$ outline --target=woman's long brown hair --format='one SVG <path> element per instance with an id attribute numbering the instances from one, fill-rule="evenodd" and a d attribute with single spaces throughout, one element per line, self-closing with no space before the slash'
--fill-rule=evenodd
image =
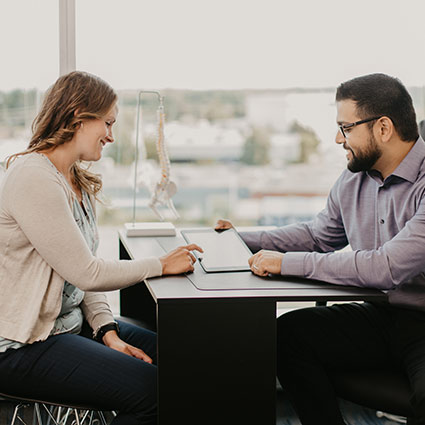
<path id="1" fill-rule="evenodd" d="M 32 137 L 26 150 L 12 155 L 7 159 L 6 168 L 18 157 L 33 152 L 41 152 L 53 149 L 70 141 L 80 126 L 83 120 L 92 119 L 101 119 L 106 115 L 117 101 L 117 96 L 113 89 L 104 81 L 98 77 L 88 73 L 79 71 L 74 71 L 59 78 L 47 91 L 40 111 L 32 123 Z M 102 189 L 102 182 L 100 176 L 91 172 L 81 165 L 81 161 L 77 161 L 71 168 L 71 173 L 75 184 L 94 197 Z"/>

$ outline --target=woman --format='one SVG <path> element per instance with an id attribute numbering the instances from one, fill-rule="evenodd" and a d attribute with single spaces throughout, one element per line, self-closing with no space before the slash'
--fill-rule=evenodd
<path id="1" fill-rule="evenodd" d="M 26 151 L 14 155 L 7 160 L 8 169 L 0 187 L 0 282 L 2 295 L 0 299 L 0 392 L 51 401 L 92 405 L 104 410 L 116 410 L 120 413 L 113 421 L 113 425 L 156 424 L 156 341 L 154 333 L 128 324 L 115 322 L 105 295 L 99 292 L 119 289 L 137 283 L 148 277 L 192 271 L 195 256 L 189 251 L 200 248 L 194 244 L 181 247 L 160 258 L 154 257 L 128 261 L 103 260 L 95 257 L 98 240 L 94 211 L 94 201 L 102 186 L 100 178 L 82 167 L 80 161 L 99 161 L 104 145 L 114 142 L 112 128 L 117 116 L 117 96 L 110 86 L 99 78 L 84 72 L 73 72 L 59 78 L 47 93 L 41 109 L 33 124 L 33 135 Z"/>

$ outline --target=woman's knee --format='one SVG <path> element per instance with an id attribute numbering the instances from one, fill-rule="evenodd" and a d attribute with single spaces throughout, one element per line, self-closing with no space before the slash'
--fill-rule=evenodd
<path id="1" fill-rule="evenodd" d="M 156 409 L 157 403 L 157 368 L 156 366 L 144 363 L 139 368 L 135 368 L 130 376 L 124 378 L 123 381 L 127 395 L 125 398 L 125 404 L 124 409 L 127 411 L 142 411 L 149 412 Z"/>
<path id="2" fill-rule="evenodd" d="M 130 323 L 127 323 L 122 321 L 118 321 L 121 331 L 121 339 L 128 343 L 141 349 L 147 354 L 154 360 L 154 364 L 156 364 L 156 354 L 157 336 L 155 332 L 149 330 Z"/>

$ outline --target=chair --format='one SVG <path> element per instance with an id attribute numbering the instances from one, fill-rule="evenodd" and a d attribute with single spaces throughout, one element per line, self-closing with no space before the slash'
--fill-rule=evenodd
<path id="1" fill-rule="evenodd" d="M 66 425 L 70 424 L 74 425 L 108 425 L 108 416 L 110 420 L 117 415 L 114 411 L 106 412 L 101 411 L 92 406 L 61 403 L 57 401 L 48 401 L 2 393 L 0 393 L 0 401 L 5 401 L 14 405 L 12 417 L 9 425 L 21 424 L 26 425 L 28 420 L 27 416 L 31 416 L 30 423 L 40 425 L 49 424 L 58 425 Z M 117 319 L 140 326 L 148 327 L 145 324 L 136 319 L 124 316 L 118 316 Z M 22 416 L 21 412 L 29 408 L 33 409 L 30 413 Z"/>
<path id="2" fill-rule="evenodd" d="M 107 425 L 107 415 L 103 412 L 92 406 L 71 404 L 66 404 L 49 401 L 44 401 L 36 399 L 0 393 L 0 398 L 4 401 L 12 403 L 14 407 L 10 425 L 14 425 L 18 423 L 26 425 L 28 420 L 32 420 L 32 424 L 43 425 L 47 424 L 60 425 L 72 424 L 81 425 L 95 425 L 93 424 Z M 32 407 L 32 415 L 21 414 L 21 410 Z M 109 415 L 115 416 L 115 412 L 111 412 Z"/>
<path id="3" fill-rule="evenodd" d="M 409 397 L 410 388 L 407 378 L 400 372 L 393 370 L 374 370 L 376 371 L 344 372 L 339 373 L 333 377 L 334 388 L 338 397 L 372 409 L 377 410 L 377 416 L 391 416 L 391 419 L 410 425 L 415 425 L 414 412 Z M 393 415 L 399 416 L 397 419 Z"/>
<path id="4" fill-rule="evenodd" d="M 410 391 L 410 386 L 406 376 L 399 371 L 395 370 L 382 370 L 364 371 L 346 372 L 348 371 L 340 372 L 332 377 L 335 390 L 338 397 L 372 409 L 377 410 L 377 416 L 390 414 L 391 418 L 408 425 L 415 425 L 414 415 L 409 395 Z M 326 301 L 316 302 L 316 306 L 326 306 Z M 393 415 L 397 415 L 394 419 Z"/>

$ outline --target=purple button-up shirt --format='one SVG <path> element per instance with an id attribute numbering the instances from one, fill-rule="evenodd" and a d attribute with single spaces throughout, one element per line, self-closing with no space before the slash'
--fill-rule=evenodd
<path id="1" fill-rule="evenodd" d="M 272 231 L 240 233 L 251 250 L 269 249 L 287 253 L 283 257 L 281 269 L 282 274 L 316 279 L 339 285 L 347 285 L 376 288 L 388 291 L 389 302 L 396 305 L 425 310 L 425 143 L 420 137 L 410 151 L 393 173 L 383 180 L 379 172 L 374 171 L 354 173 L 345 170 L 330 191 L 326 207 L 310 222 L 286 226 Z M 335 252 L 350 244 L 352 251 Z"/>

